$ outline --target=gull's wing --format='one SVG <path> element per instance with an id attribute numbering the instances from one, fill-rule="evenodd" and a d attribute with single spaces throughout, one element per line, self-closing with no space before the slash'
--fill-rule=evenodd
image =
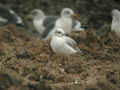
<path id="1" fill-rule="evenodd" d="M 73 31 L 83 31 L 85 29 L 83 28 L 82 27 L 81 22 L 77 20 L 72 19 L 72 27 Z"/>
<path id="2" fill-rule="evenodd" d="M 46 16 L 46 17 L 43 22 L 43 26 L 45 27 L 49 27 L 49 24 L 53 25 L 53 28 L 56 21 L 58 18 L 57 16 Z"/>
<path id="3" fill-rule="evenodd" d="M 1 24 L 5 24 L 9 21 L 8 20 L 0 16 L 0 22 Z"/>
<path id="4" fill-rule="evenodd" d="M 46 38 L 48 34 L 52 31 L 55 25 L 55 23 L 58 18 L 57 16 L 47 16 L 43 22 L 43 27 L 44 25 L 45 29 L 41 36 L 42 39 Z"/>
<path id="5" fill-rule="evenodd" d="M 23 23 L 21 18 L 12 10 L 8 8 L 1 5 L 0 6 L 0 16 L 3 18 L 8 20 L 8 22 L 15 23 L 15 24 L 19 24 Z"/>
<path id="6" fill-rule="evenodd" d="M 72 28 L 74 28 L 77 24 L 76 20 L 72 19 Z"/>
<path id="7" fill-rule="evenodd" d="M 16 14 L 13 10 L 10 9 L 9 12 L 12 16 L 13 14 L 14 19 L 16 19 L 16 23 L 18 24 L 22 24 L 23 22 L 22 18 Z"/>
<path id="8" fill-rule="evenodd" d="M 67 36 L 63 36 L 63 38 L 66 42 L 67 44 L 71 46 L 76 45 L 77 45 L 76 41 L 71 38 Z"/>
<path id="9" fill-rule="evenodd" d="M 70 46 L 76 50 L 80 52 L 80 50 L 77 46 L 77 45 L 76 41 L 71 38 L 67 36 L 64 36 L 63 38 L 69 46 Z"/>

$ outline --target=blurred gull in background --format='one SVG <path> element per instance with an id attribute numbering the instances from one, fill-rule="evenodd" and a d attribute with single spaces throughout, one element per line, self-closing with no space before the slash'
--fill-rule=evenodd
<path id="1" fill-rule="evenodd" d="M 81 31 L 85 29 L 83 28 L 81 28 L 81 23 L 77 20 L 73 19 L 73 17 L 78 17 L 77 14 L 75 14 L 73 10 L 69 8 L 64 8 L 61 12 L 61 14 L 59 18 L 57 20 L 55 26 L 58 28 L 62 28 L 63 29 L 65 33 L 69 33 L 73 31 Z"/>
<path id="2" fill-rule="evenodd" d="M 112 19 L 111 30 L 116 32 L 116 35 L 120 36 L 120 11 L 117 9 L 113 9 L 111 13 L 112 17 Z"/>
<path id="3" fill-rule="evenodd" d="M 15 24 L 19 26 L 23 26 L 24 28 L 24 24 L 22 18 L 16 14 L 13 10 L 2 5 L 0 5 L 0 25 L 13 24 Z"/>
<path id="4" fill-rule="evenodd" d="M 46 16 L 42 10 L 40 9 L 34 9 L 34 10 L 30 12 L 30 13 L 27 17 L 28 19 L 32 19 L 33 21 L 33 25 L 35 28 L 35 29 L 40 35 L 42 39 L 46 37 L 49 32 L 54 28 L 54 23 L 57 19 L 57 16 Z"/>

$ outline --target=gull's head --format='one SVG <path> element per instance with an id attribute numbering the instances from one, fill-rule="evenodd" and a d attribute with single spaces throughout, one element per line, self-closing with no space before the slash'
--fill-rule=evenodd
<path id="1" fill-rule="evenodd" d="M 59 37 L 61 37 L 65 35 L 65 33 L 63 29 L 61 28 L 57 28 L 55 31 L 55 35 Z"/>
<path id="2" fill-rule="evenodd" d="M 30 19 L 32 19 L 36 17 L 40 17 L 41 18 L 45 16 L 43 11 L 40 9 L 36 9 L 32 10 L 28 16 L 25 18 Z"/>
<path id="3" fill-rule="evenodd" d="M 61 13 L 61 16 L 66 17 L 70 17 L 75 16 L 75 14 L 73 10 L 69 8 L 64 8 Z"/>
<path id="4" fill-rule="evenodd" d="M 118 19 L 120 16 L 120 11 L 118 9 L 114 9 L 111 11 L 111 15 L 113 19 L 114 18 Z"/>
<path id="5" fill-rule="evenodd" d="M 44 16 L 44 14 L 42 10 L 40 9 L 34 9 L 33 12 L 32 10 L 30 14 L 34 16 L 40 15 L 38 16 Z"/>

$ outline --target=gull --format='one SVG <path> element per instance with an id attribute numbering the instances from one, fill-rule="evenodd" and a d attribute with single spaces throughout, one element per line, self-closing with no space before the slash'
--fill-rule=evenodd
<path id="1" fill-rule="evenodd" d="M 63 29 L 61 28 L 56 28 L 56 30 L 54 34 L 51 39 L 50 44 L 51 47 L 53 51 L 54 52 L 59 55 L 66 56 L 77 53 L 77 52 L 81 52 L 79 48 L 78 49 L 76 41 L 71 38 L 67 36 L 65 36 L 65 33 Z"/>
<path id="2" fill-rule="evenodd" d="M 69 33 L 72 32 L 72 30 L 77 30 L 80 29 L 80 30 L 84 30 L 80 28 L 81 27 L 81 23 L 78 20 L 75 20 L 72 17 L 74 17 L 74 16 L 76 17 L 78 15 L 74 13 L 74 11 L 72 9 L 69 8 L 65 8 L 61 11 L 61 14 L 60 17 L 57 20 L 55 25 L 56 28 L 62 28 L 64 30 L 65 33 Z M 79 28 L 78 27 L 79 27 Z"/>
<path id="3" fill-rule="evenodd" d="M 32 10 L 28 16 L 25 18 L 31 19 L 34 21 L 32 22 L 34 27 L 35 27 L 35 30 L 40 34 L 41 38 L 42 38 L 46 37 L 49 32 L 54 28 L 54 22 L 56 21 L 57 17 L 58 16 L 46 16 L 44 12 L 40 9 L 36 9 Z"/>
<path id="4" fill-rule="evenodd" d="M 112 18 L 111 31 L 115 31 L 116 33 L 116 35 L 120 36 L 120 11 L 117 9 L 113 9 L 111 13 L 112 14 Z"/>
<path id="5" fill-rule="evenodd" d="M 13 10 L 2 5 L 0 5 L 0 23 L 1 25 L 10 24 L 15 24 L 19 26 L 24 26 L 24 24 L 22 18 L 16 14 Z"/>

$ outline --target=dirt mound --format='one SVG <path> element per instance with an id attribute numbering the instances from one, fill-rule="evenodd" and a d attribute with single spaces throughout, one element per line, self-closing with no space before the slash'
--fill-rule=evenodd
<path id="1" fill-rule="evenodd" d="M 60 56 L 56 56 L 56 54 L 52 52 L 50 47 L 49 45 L 49 41 L 41 41 L 38 36 L 31 35 L 24 30 L 19 29 L 15 26 L 14 25 L 10 25 L 5 27 L 0 27 L 0 90 L 119 90 L 120 88 L 120 39 L 112 32 L 113 33 L 108 33 L 100 37 L 99 37 L 95 34 L 94 30 L 92 30 L 84 32 L 74 33 L 70 35 L 70 36 L 76 40 L 80 49 L 82 50 L 82 54 L 78 55 L 73 55 L 67 58 L 64 58 Z"/>

